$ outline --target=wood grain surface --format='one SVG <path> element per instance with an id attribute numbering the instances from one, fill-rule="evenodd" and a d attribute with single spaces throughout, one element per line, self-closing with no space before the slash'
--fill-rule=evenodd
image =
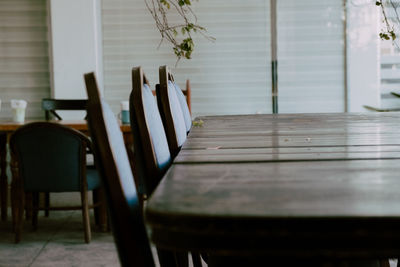
<path id="1" fill-rule="evenodd" d="M 203 126 L 193 128 L 183 148 L 175 160 L 173 165 L 149 200 L 146 207 L 146 219 L 151 230 L 153 243 L 161 247 L 179 249 L 183 248 L 222 255 L 266 255 L 274 257 L 381 258 L 399 256 L 400 250 L 400 113 L 395 113 L 375 114 L 293 114 L 202 117 Z"/>

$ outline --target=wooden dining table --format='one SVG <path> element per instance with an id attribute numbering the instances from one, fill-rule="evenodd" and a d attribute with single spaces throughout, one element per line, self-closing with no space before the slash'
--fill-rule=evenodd
<path id="1" fill-rule="evenodd" d="M 8 185 L 8 181 L 6 169 L 7 167 L 7 146 L 10 136 L 20 127 L 28 123 L 41 121 L 45 121 L 41 118 L 39 119 L 31 119 L 27 120 L 23 123 L 18 123 L 6 120 L 0 121 L 0 172 L 1 170 L 0 179 L 0 190 L 1 198 L 0 196 L 1 206 L 1 220 L 3 221 L 7 220 L 7 213 Z M 80 131 L 89 136 L 88 126 L 86 120 L 55 120 L 50 122 L 58 123 L 72 128 L 76 130 Z M 121 124 L 121 130 L 123 134 L 126 147 L 131 149 L 133 142 L 133 137 L 131 133 L 131 129 L 129 124 Z M 127 148 L 129 156 L 133 155 L 131 150 Z"/>
<path id="2" fill-rule="evenodd" d="M 287 258 L 381 258 L 398 257 L 400 253 L 400 113 L 377 113 L 347 114 L 289 114 L 267 115 L 211 116 L 197 118 L 199 127 L 193 127 L 185 144 L 155 191 L 150 197 L 145 208 L 145 219 L 151 234 L 151 239 L 157 247 L 175 250 L 197 251 L 213 255 L 255 256 Z"/>

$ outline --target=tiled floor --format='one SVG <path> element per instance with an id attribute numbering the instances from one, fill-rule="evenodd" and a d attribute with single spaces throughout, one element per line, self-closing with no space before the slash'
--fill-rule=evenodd
<path id="1" fill-rule="evenodd" d="M 100 232 L 94 225 L 93 213 L 91 213 L 92 239 L 90 244 L 85 244 L 83 233 L 82 216 L 80 211 L 51 211 L 48 218 L 44 217 L 43 212 L 39 212 L 38 227 L 37 231 L 33 231 L 30 222 L 25 222 L 21 241 L 18 245 L 14 243 L 14 235 L 11 230 L 11 218 L 9 210 L 8 222 L 0 222 L 0 267 L 23 266 L 55 266 L 59 267 L 68 266 L 119 266 L 118 257 L 111 232 L 105 233 Z M 51 198 L 52 204 L 58 205 L 59 202 L 72 201 L 74 205 L 79 199 L 79 195 L 62 194 Z"/>

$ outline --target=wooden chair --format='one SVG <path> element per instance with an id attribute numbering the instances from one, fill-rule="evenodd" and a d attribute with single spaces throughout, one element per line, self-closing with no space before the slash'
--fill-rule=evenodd
<path id="1" fill-rule="evenodd" d="M 135 165 L 139 176 L 140 185 L 138 188 L 144 199 L 152 193 L 162 178 L 167 169 L 171 166 L 172 160 L 168 145 L 167 138 L 165 134 L 164 128 L 156 102 L 149 86 L 149 83 L 142 71 L 141 67 L 132 68 L 132 91 L 130 97 L 130 104 L 131 126 L 134 137 Z M 187 266 L 188 262 L 188 257 L 186 252 L 174 253 L 174 261 L 180 266 Z M 170 262 L 171 258 L 170 253 L 158 249 L 159 257 L 163 257 L 163 261 Z M 192 259 L 195 267 L 202 266 L 199 254 L 192 253 Z"/>
<path id="2" fill-rule="evenodd" d="M 191 86 L 190 81 L 188 78 L 186 81 L 186 86 L 185 90 L 181 90 L 182 94 L 183 94 L 186 100 L 186 102 L 190 115 L 191 113 Z M 170 75 L 170 80 L 174 81 L 175 85 L 177 85 L 177 83 L 175 83 L 174 79 L 171 73 Z M 153 95 L 156 96 L 156 90 L 152 90 Z M 179 86 L 178 87 L 179 89 Z"/>
<path id="3" fill-rule="evenodd" d="M 167 67 L 168 66 L 162 66 L 159 68 L 160 78 L 163 77 L 167 76 L 168 78 L 168 85 L 174 88 L 175 86 L 175 91 L 178 98 L 181 109 L 182 110 L 186 128 L 187 134 L 190 132 L 192 125 L 192 121 L 190 105 L 190 100 L 187 96 L 185 99 L 185 95 L 184 93 L 185 91 L 181 90 L 177 83 L 174 81 L 174 77 L 173 76 Z M 188 79 L 186 84 L 187 88 L 186 92 L 189 92 L 189 97 L 191 93 L 190 91 L 190 83 Z M 160 85 L 156 85 L 157 88 Z M 161 109 L 160 107 L 160 111 L 163 112 Z"/>
<path id="4" fill-rule="evenodd" d="M 10 141 L 12 160 L 11 165 L 13 174 L 12 189 L 12 206 L 13 220 L 15 232 L 15 240 L 18 244 L 21 238 L 23 218 L 23 212 L 25 201 L 25 192 L 31 193 L 33 197 L 33 208 L 32 223 L 35 230 L 37 226 L 37 217 L 39 208 L 38 197 L 38 193 L 43 192 L 80 192 L 81 196 L 81 206 L 76 207 L 54 207 L 49 209 L 55 210 L 78 209 L 82 209 L 85 242 L 89 243 L 91 239 L 90 222 L 89 218 L 88 191 L 102 188 L 96 169 L 86 167 L 86 148 L 91 145 L 91 141 L 83 134 L 71 128 L 56 123 L 44 122 L 36 122 L 22 126 L 11 136 Z M 104 231 L 106 229 L 105 201 L 101 201 L 101 193 L 100 198 L 99 203 L 95 203 L 100 209 L 100 223 Z"/>
<path id="5" fill-rule="evenodd" d="M 167 137 L 169 146 L 170 152 L 173 158 L 177 155 L 181 147 L 186 140 L 187 133 L 190 129 L 191 125 L 191 119 L 189 115 L 189 121 L 190 122 L 186 123 L 184 114 L 186 113 L 184 108 L 179 99 L 176 88 L 174 84 L 170 79 L 171 76 L 166 66 L 161 66 L 159 69 L 159 74 L 160 84 L 156 86 L 157 100 Z"/>
<path id="6" fill-rule="evenodd" d="M 139 185 L 138 187 L 139 193 L 143 195 L 144 199 L 151 194 L 171 164 L 171 155 L 168 146 L 168 144 L 163 125 L 156 102 L 153 96 L 147 80 L 144 76 L 141 67 L 132 68 L 132 91 L 130 95 L 130 104 L 131 126 L 134 139 L 135 164 L 139 178 Z"/>
<path id="7" fill-rule="evenodd" d="M 152 255 L 150 246 L 143 221 L 141 205 L 136 190 L 128 156 L 125 147 L 123 137 L 116 119 L 112 111 L 105 101 L 100 100 L 94 73 L 85 74 L 85 80 L 89 99 L 88 106 L 88 122 L 94 146 L 95 159 L 99 166 L 100 174 L 102 181 L 105 186 L 105 191 L 111 220 L 112 230 L 117 248 L 121 266 L 154 267 L 155 265 Z M 159 252 L 159 259 L 163 264 L 160 266 L 175 266 L 173 254 Z M 169 261 L 165 262 L 167 257 Z"/>
<path id="8" fill-rule="evenodd" d="M 42 99 L 42 108 L 45 112 L 45 118 L 46 120 L 50 120 L 52 116 L 58 119 L 58 120 L 62 120 L 61 116 L 55 111 L 60 110 L 86 110 L 87 103 L 87 99 L 58 99 L 44 98 L 46 99 Z"/>

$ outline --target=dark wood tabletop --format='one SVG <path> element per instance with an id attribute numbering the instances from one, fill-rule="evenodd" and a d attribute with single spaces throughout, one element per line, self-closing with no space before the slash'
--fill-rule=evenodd
<path id="1" fill-rule="evenodd" d="M 180 153 L 156 190 L 150 198 L 145 209 L 146 221 L 150 228 L 152 241 L 160 247 L 229 255 L 263 255 L 292 257 L 303 256 L 311 257 L 366 258 L 399 257 L 400 247 L 400 113 L 369 114 L 294 114 L 202 117 L 203 126 L 193 128 Z"/>

